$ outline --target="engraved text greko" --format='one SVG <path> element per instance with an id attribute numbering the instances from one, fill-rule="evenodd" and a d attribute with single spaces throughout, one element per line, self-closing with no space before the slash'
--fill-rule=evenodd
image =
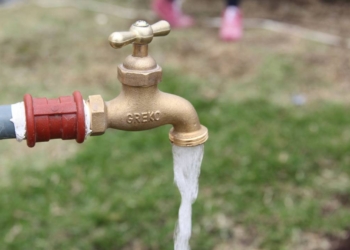
<path id="1" fill-rule="evenodd" d="M 161 114 L 160 111 L 146 111 L 148 112 L 132 113 L 128 113 L 127 116 L 127 122 L 128 124 L 143 123 L 149 123 L 157 121 L 161 120 L 160 119 Z"/>

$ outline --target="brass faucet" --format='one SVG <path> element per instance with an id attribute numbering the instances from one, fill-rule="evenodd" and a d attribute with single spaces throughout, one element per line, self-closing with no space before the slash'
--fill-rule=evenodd
<path id="1" fill-rule="evenodd" d="M 197 114 L 190 102 L 178 96 L 162 92 L 158 89 L 157 85 L 161 82 L 162 76 L 162 69 L 151 56 L 148 55 L 148 45 L 155 36 L 164 36 L 170 33 L 170 24 L 164 20 L 151 25 L 144 21 L 138 21 L 131 26 L 130 31 L 124 32 L 115 32 L 110 35 L 109 42 L 112 47 L 117 49 L 132 43 L 133 45 L 133 53 L 126 58 L 122 64 L 118 66 L 118 78 L 122 84 L 122 88 L 121 92 L 117 97 L 105 103 L 100 95 L 89 96 L 88 103 L 90 107 L 91 117 L 91 135 L 99 135 L 104 133 L 107 128 L 111 128 L 129 131 L 136 131 L 152 129 L 166 124 L 170 124 L 174 127 L 170 130 L 169 137 L 170 141 L 176 145 L 181 146 L 195 146 L 204 143 L 208 138 L 208 132 L 207 128 L 201 125 Z"/>

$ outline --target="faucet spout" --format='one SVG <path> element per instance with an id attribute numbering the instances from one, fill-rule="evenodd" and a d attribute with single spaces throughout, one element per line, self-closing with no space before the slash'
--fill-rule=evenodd
<path id="1" fill-rule="evenodd" d="M 151 129 L 168 124 L 174 125 L 169 134 L 171 142 L 180 146 L 194 146 L 204 143 L 208 137 L 207 129 L 200 124 L 197 113 L 191 103 L 184 99 L 178 96 L 162 92 L 154 85 L 147 87 L 134 87 L 123 85 L 121 93 L 114 99 L 106 103 L 107 117 L 107 127 L 121 130 L 132 131 L 138 131 Z"/>

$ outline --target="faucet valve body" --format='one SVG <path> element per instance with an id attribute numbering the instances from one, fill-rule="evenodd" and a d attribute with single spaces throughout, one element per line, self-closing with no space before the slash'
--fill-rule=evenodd
<path id="1" fill-rule="evenodd" d="M 83 99 L 81 93 L 77 91 L 75 91 L 72 96 L 63 96 L 56 99 L 38 98 L 34 98 L 29 94 L 24 95 L 24 100 L 26 119 L 26 129 L 27 145 L 30 147 L 34 147 L 36 142 L 41 142 L 48 141 L 51 139 L 55 139 L 60 138 L 64 140 L 75 139 L 78 143 L 82 143 L 85 138 L 85 116 Z"/>
<path id="2" fill-rule="evenodd" d="M 97 104 L 101 101 L 90 99 L 90 108 L 96 105 L 96 113 L 91 108 L 92 119 L 91 124 L 92 134 L 104 132 L 105 128 L 112 128 L 130 131 L 146 130 L 168 124 L 174 125 L 169 134 L 170 141 L 176 145 L 181 146 L 195 146 L 204 143 L 208 138 L 208 132 L 207 128 L 201 125 L 197 114 L 191 103 L 180 97 L 163 92 L 158 89 L 158 85 L 162 79 L 162 69 L 148 53 L 148 47 L 154 37 L 166 36 L 170 31 L 170 24 L 164 20 L 151 25 L 144 21 L 140 20 L 133 24 L 128 31 L 112 33 L 109 37 L 110 45 L 117 50 L 129 44 L 133 44 L 133 51 L 118 68 L 118 78 L 122 85 L 121 93 L 117 97 L 103 105 Z"/>

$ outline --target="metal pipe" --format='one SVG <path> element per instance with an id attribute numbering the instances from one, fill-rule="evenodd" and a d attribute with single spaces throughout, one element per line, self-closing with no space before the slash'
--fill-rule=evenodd
<path id="1" fill-rule="evenodd" d="M 16 135 L 14 123 L 11 121 L 12 117 L 12 113 L 11 106 L 13 105 L 3 105 L 1 106 L 0 107 L 0 140 L 5 139 L 11 139 L 16 138 Z"/>

